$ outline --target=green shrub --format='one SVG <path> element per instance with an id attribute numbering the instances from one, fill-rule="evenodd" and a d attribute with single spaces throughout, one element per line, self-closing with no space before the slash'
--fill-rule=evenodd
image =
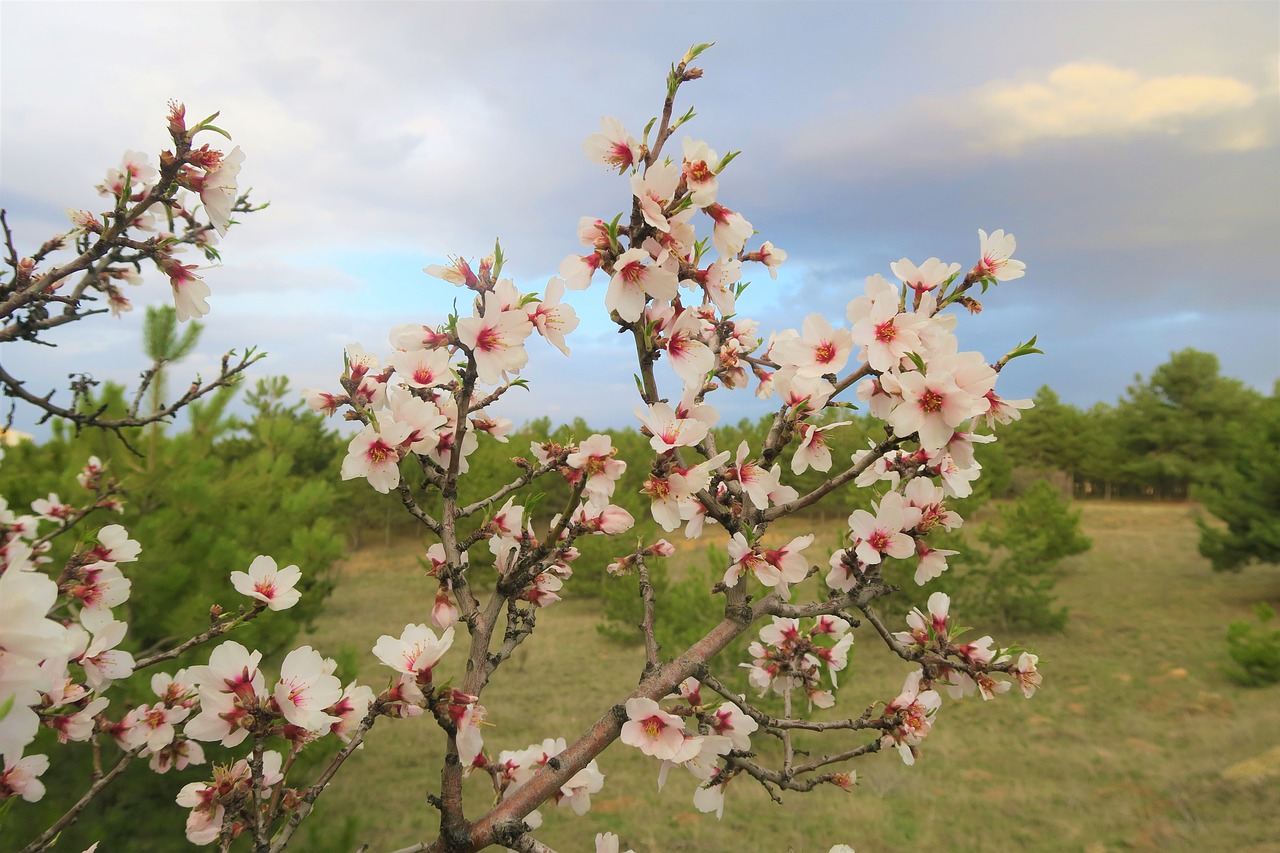
<path id="1" fill-rule="evenodd" d="M 936 545 L 961 551 L 961 556 L 951 558 L 953 569 L 925 589 L 940 588 L 949 592 L 967 618 L 988 618 L 1003 627 L 1037 631 L 1062 631 L 1069 617 L 1066 608 L 1055 606 L 1054 592 L 1062 559 L 1088 551 L 1093 542 L 1080 531 L 1080 511 L 1072 511 L 1067 500 L 1048 482 L 1041 480 L 1032 485 L 1020 499 L 999 508 L 999 524 L 985 526 L 978 538 L 993 550 L 986 553 L 958 536 L 954 544 L 944 537 Z"/>
<path id="2" fill-rule="evenodd" d="M 1275 617 L 1275 611 L 1265 603 L 1255 605 L 1255 612 L 1260 624 L 1256 625 L 1245 620 L 1236 620 L 1229 625 L 1227 635 L 1228 653 L 1237 666 L 1226 669 L 1227 674 L 1239 683 L 1249 686 L 1259 686 L 1280 682 L 1280 628 L 1270 628 L 1269 624 Z"/>

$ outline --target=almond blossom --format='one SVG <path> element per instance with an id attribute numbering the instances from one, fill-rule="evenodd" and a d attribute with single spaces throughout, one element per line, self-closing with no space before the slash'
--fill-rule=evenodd
<path id="1" fill-rule="evenodd" d="M 903 284 L 915 291 L 918 300 L 925 293 L 933 291 L 953 277 L 960 270 L 960 263 L 946 264 L 935 257 L 930 257 L 918 267 L 906 257 L 890 264 L 890 268 Z"/>
<path id="2" fill-rule="evenodd" d="M 669 404 L 664 402 L 650 404 L 648 411 L 637 407 L 633 412 L 651 434 L 650 443 L 654 450 L 661 453 L 680 447 L 697 445 L 707 435 L 709 427 L 706 422 L 694 417 L 678 417 Z"/>
<path id="3" fill-rule="evenodd" d="M 201 277 L 195 274 L 196 265 L 184 265 L 169 256 L 162 255 L 157 257 L 156 263 L 160 270 L 169 277 L 177 318 L 181 322 L 207 315 L 211 310 L 206 298 L 211 294 L 211 290 Z"/>
<path id="4" fill-rule="evenodd" d="M 416 677 L 422 684 L 431 681 L 431 671 L 448 650 L 453 640 L 453 627 L 448 627 L 439 637 L 424 624 L 407 624 L 399 639 L 383 634 L 373 648 L 374 655 L 386 665 L 398 672 Z"/>
<path id="5" fill-rule="evenodd" d="M 885 556 L 903 560 L 915 553 L 914 539 L 903 531 L 914 527 L 920 516 L 919 509 L 904 505 L 902 495 L 896 492 L 890 492 L 884 496 L 873 515 L 865 510 L 855 510 L 848 520 L 858 559 L 868 565 L 879 564 Z"/>
<path id="6" fill-rule="evenodd" d="M 426 388 L 447 383 L 454 378 L 448 351 L 443 349 L 421 349 L 397 351 L 390 356 L 389 363 L 406 385 L 417 388 Z"/>
<path id="7" fill-rule="evenodd" d="M 930 732 L 933 718 L 941 705 L 941 697 L 934 690 L 922 687 L 922 671 L 916 670 L 907 676 L 901 693 L 885 707 L 883 714 L 886 719 L 898 719 L 896 727 L 886 732 L 881 741 L 883 747 L 896 746 L 905 765 L 915 764 L 916 748 Z"/>
<path id="8" fill-rule="evenodd" d="M 674 298 L 677 292 L 677 274 L 660 264 L 654 264 L 651 254 L 642 248 L 629 249 L 617 258 L 605 298 L 605 308 L 610 311 L 616 311 L 624 321 L 636 322 L 642 314 L 646 297 L 651 296 L 661 301 L 668 301 Z"/>
<path id="9" fill-rule="evenodd" d="M 639 204 L 641 213 L 645 221 L 660 232 L 668 232 L 670 228 L 666 214 L 666 208 L 671 204 L 681 177 L 680 169 L 672 163 L 654 163 L 642 173 L 633 175 L 631 179 L 632 192 Z"/>
<path id="10" fill-rule="evenodd" d="M 341 477 L 346 480 L 362 477 L 366 478 L 374 489 L 384 494 L 389 492 L 400 483 L 399 461 L 401 457 L 401 446 L 413 431 L 411 426 L 392 421 L 379 428 L 371 424 L 367 426 L 349 442 L 347 455 L 342 462 Z"/>
<path id="11" fill-rule="evenodd" d="M 797 475 L 802 474 L 810 467 L 823 472 L 829 471 L 832 464 L 830 449 L 826 445 L 824 433 L 837 427 L 851 424 L 851 421 L 842 421 L 818 426 L 804 422 L 797 423 L 796 427 L 800 440 L 792 457 L 790 470 Z"/>
<path id="12" fill-rule="evenodd" d="M 245 156 L 238 145 L 233 150 L 222 157 L 218 166 L 204 176 L 200 186 L 200 197 L 210 222 L 220 235 L 225 236 L 228 226 L 232 208 L 237 196 L 237 179 Z"/>
<path id="13" fill-rule="evenodd" d="M 927 322 L 927 318 L 919 314 L 900 312 L 899 298 L 896 289 L 889 288 L 877 293 L 872 300 L 868 311 L 852 323 L 851 334 L 854 343 L 862 346 L 865 359 L 873 370 L 882 372 L 898 366 L 907 355 L 920 349 L 921 343 L 917 330 Z M 851 320 L 855 312 L 851 305 L 850 312 Z"/>
<path id="14" fill-rule="evenodd" d="M 750 735 L 758 729 L 759 724 L 732 702 L 725 702 L 714 712 L 710 719 L 711 730 L 716 734 L 727 737 L 733 750 L 746 751 L 750 749 Z"/>
<path id="15" fill-rule="evenodd" d="M 715 367 L 715 355 L 701 339 L 702 331 L 702 324 L 693 312 L 687 310 L 679 315 L 668 332 L 664 343 L 673 369 L 686 387 L 696 387 L 700 389 L 707 376 Z"/>
<path id="16" fill-rule="evenodd" d="M 821 314 L 808 315 L 802 326 L 802 336 L 777 341 L 771 349 L 775 358 L 784 367 L 794 367 L 798 376 L 809 378 L 838 373 L 845 365 L 852 351 L 853 339 L 848 329 L 836 329 Z"/>
<path id="17" fill-rule="evenodd" d="M 750 449 L 747 441 L 743 439 L 738 448 L 734 465 L 728 468 L 724 474 L 725 481 L 739 483 L 743 491 L 754 506 L 762 510 L 767 509 L 769 505 L 769 494 L 779 485 L 776 474 L 747 459 Z"/>
<path id="18" fill-rule="evenodd" d="M 686 137 L 683 142 L 681 175 L 690 193 L 692 204 L 703 209 L 715 202 L 718 191 L 716 172 L 720 165 L 720 157 L 704 142 Z"/>
<path id="19" fill-rule="evenodd" d="M 590 135 L 584 143 L 584 152 L 589 160 L 617 169 L 620 173 L 636 166 L 642 157 L 641 144 L 632 136 L 627 133 L 621 121 L 613 117 L 602 117 L 602 130 Z"/>
<path id="20" fill-rule="evenodd" d="M 746 241 L 754 232 L 752 225 L 740 214 L 714 202 L 703 209 L 714 221 L 712 240 L 713 245 L 721 257 L 733 257 L 743 250 Z"/>
<path id="21" fill-rule="evenodd" d="M 529 362 L 524 340 L 532 333 L 533 325 L 526 314 L 519 310 L 502 311 L 497 296 L 491 292 L 483 294 L 483 310 L 476 316 L 457 320 L 457 332 L 460 343 L 472 354 L 480 381 L 489 384 L 497 384 L 505 373 L 517 373 Z"/>
<path id="22" fill-rule="evenodd" d="M 36 802 L 42 799 L 45 793 L 45 785 L 38 779 L 49 768 L 49 758 L 44 755 L 34 755 L 22 757 L 20 753 L 6 753 L 4 755 L 4 768 L 0 776 L 0 803 L 12 796 L 18 796 L 28 802 Z"/>
<path id="23" fill-rule="evenodd" d="M 1022 277 L 1025 273 L 1025 264 L 1020 261 L 1012 260 L 1011 257 L 1016 248 L 1016 241 L 1012 234 L 1007 234 L 1002 230 L 996 230 L 989 237 L 985 231 L 979 229 L 981 259 L 970 274 L 978 278 L 993 278 L 999 281 L 1008 281 Z"/>
<path id="24" fill-rule="evenodd" d="M 480 281 L 465 259 L 458 257 L 451 257 L 449 265 L 439 265 L 433 264 L 423 268 L 423 273 L 461 287 L 465 287 L 476 290 L 480 290 Z"/>
<path id="25" fill-rule="evenodd" d="M 288 722 L 308 732 L 320 733 L 341 722 L 339 718 L 326 713 L 325 709 L 337 703 L 343 697 L 341 683 L 332 673 L 337 664 L 333 660 L 323 658 L 310 645 L 291 650 L 282 663 L 280 680 L 273 689 L 272 696 L 278 708 Z"/>
<path id="26" fill-rule="evenodd" d="M 661 759 L 671 759 L 678 753 L 684 743 L 683 722 L 680 717 L 662 711 L 655 700 L 644 698 L 633 698 L 626 701 L 628 721 L 622 726 L 620 738 L 623 743 L 638 748 L 645 754 Z"/>
<path id="27" fill-rule="evenodd" d="M 548 283 L 544 299 L 531 305 L 527 313 L 529 320 L 541 335 L 567 357 L 570 353 L 569 347 L 565 344 L 565 336 L 578 327 L 579 320 L 572 306 L 561 302 L 565 288 L 565 281 L 554 276 Z"/>
<path id="28" fill-rule="evenodd" d="M 131 725 L 126 742 L 132 748 L 145 745 L 151 753 L 160 752 L 173 741 L 176 735 L 175 725 L 185 720 L 190 713 L 190 709 L 183 707 L 171 707 L 162 702 L 151 705 L 140 705 L 129 713 Z"/>
<path id="29" fill-rule="evenodd" d="M 301 599 L 301 592 L 295 588 L 302 574 L 296 564 L 278 570 L 276 562 L 272 557 L 261 555 L 253 560 L 247 572 L 236 571 L 231 573 L 231 580 L 235 589 L 242 594 L 267 604 L 268 609 L 275 611 L 289 609 Z"/>
<path id="30" fill-rule="evenodd" d="M 584 490 L 594 503 L 607 504 L 614 491 L 616 483 L 626 471 L 627 463 L 616 458 L 617 449 L 612 446 L 612 437 L 602 434 L 593 434 L 579 444 L 576 450 L 569 454 L 566 459 L 566 464 L 572 468 L 582 470 L 586 478 Z"/>
<path id="31" fill-rule="evenodd" d="M 898 378 L 902 393 L 902 400 L 888 416 L 896 434 L 903 437 L 917 433 L 921 447 L 930 451 L 937 451 L 946 445 L 959 425 L 974 415 L 978 401 L 970 394 L 959 388 L 952 374 L 940 369 L 931 369 L 927 375 L 915 372 L 901 374 Z"/>

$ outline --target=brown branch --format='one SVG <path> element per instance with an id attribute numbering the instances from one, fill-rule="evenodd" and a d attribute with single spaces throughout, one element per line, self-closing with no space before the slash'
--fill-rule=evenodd
<path id="1" fill-rule="evenodd" d="M 646 673 L 656 669 L 659 664 L 659 647 L 655 635 L 656 624 L 655 605 L 655 592 L 650 580 L 646 562 L 641 549 L 636 554 L 635 564 L 637 568 L 639 583 L 639 590 L 643 604 L 643 617 L 638 626 L 643 633 L 646 655 Z"/>
<path id="2" fill-rule="evenodd" d="M 441 523 L 428 514 L 415 500 L 408 485 L 402 478 L 396 489 L 401 497 L 401 502 L 410 514 L 438 536 L 441 535 L 442 529 Z"/>
<path id="3" fill-rule="evenodd" d="M 774 506 L 761 514 L 764 521 L 772 521 L 791 514 L 814 504 L 831 492 L 853 480 L 887 452 L 897 447 L 902 440 L 893 436 L 881 442 L 859 462 L 834 477 L 829 479 L 807 494 L 787 503 Z"/>
<path id="4" fill-rule="evenodd" d="M 181 409 L 216 389 L 234 385 L 245 370 L 266 355 L 249 348 L 234 366 L 230 363 L 235 354 L 234 349 L 223 356 L 218 377 L 203 386 L 198 378 L 176 402 L 145 416 L 132 415 L 124 418 L 101 418 L 102 409 L 92 413 L 62 407 L 52 403 L 53 391 L 41 397 L 26 390 L 24 381 L 17 378 L 0 366 L 0 382 L 6 395 L 19 399 L 40 409 L 45 413 L 40 423 L 56 418 L 71 422 L 78 429 L 86 426 L 119 432 L 123 429 L 139 427 L 168 420 Z"/>
<path id="5" fill-rule="evenodd" d="M 488 497 L 458 509 L 456 514 L 461 518 L 465 518 L 500 501 L 504 498 L 527 485 L 543 475 L 556 469 L 556 464 L 550 461 L 536 468 L 530 468 L 517 479 L 506 484 Z"/>
<path id="6" fill-rule="evenodd" d="M 921 657 L 899 644 L 869 603 L 864 604 L 856 605 L 875 629 L 885 643 L 896 655 L 907 661 L 917 662 Z"/>
<path id="7" fill-rule="evenodd" d="M 144 658 L 136 662 L 134 668 L 135 672 L 177 657 L 189 649 L 209 641 L 227 632 L 237 625 L 252 620 L 262 613 L 268 607 L 265 602 L 258 601 L 254 604 L 252 609 L 246 613 L 224 622 L 215 623 L 206 631 L 189 639 L 173 648 Z"/>

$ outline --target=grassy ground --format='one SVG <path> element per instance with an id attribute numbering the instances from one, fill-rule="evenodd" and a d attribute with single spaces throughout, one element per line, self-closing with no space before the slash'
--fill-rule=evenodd
<path id="1" fill-rule="evenodd" d="M 1068 563 L 1058 590 L 1072 617 L 1063 635 L 996 637 L 1001 642 L 1021 641 L 1041 654 L 1046 687 L 1031 701 L 1011 693 L 992 701 L 946 701 L 920 761 L 909 769 L 892 753 L 873 755 L 858 764 L 859 784 L 851 794 L 828 788 L 773 804 L 756 783 L 740 778 L 730 786 L 723 822 L 692 809 L 693 779 L 677 770 L 661 795 L 656 790 L 657 763 L 617 743 L 598 759 L 607 781 L 585 818 L 550 806 L 539 838 L 562 853 L 591 850 L 595 832 L 612 831 L 637 852 L 737 850 L 824 852 L 834 843 L 844 842 L 865 853 L 913 848 L 942 851 L 1280 851 L 1280 689 L 1244 689 L 1223 676 L 1225 625 L 1249 614 L 1253 601 L 1280 599 L 1280 580 L 1274 570 L 1254 569 L 1238 576 L 1215 575 L 1196 551 L 1196 532 L 1188 506 L 1085 503 L 1083 522 L 1095 548 Z M 494 726 L 485 735 L 491 753 L 581 731 L 636 684 L 643 654 L 599 638 L 597 602 L 573 599 L 571 580 L 566 601 L 540 614 L 538 634 L 500 673 L 484 697 Z M 362 753 L 353 758 L 324 797 L 328 819 L 357 815 L 371 852 L 396 848 L 435 835 L 436 814 L 423 795 L 438 788 L 439 733 L 428 720 L 379 721 Z M 415 566 L 416 545 L 366 548 L 346 561 L 338 590 L 309 640 L 330 654 L 347 645 L 360 651 L 365 682 L 383 685 L 388 671 L 368 661 L 377 636 L 426 619 L 432 596 Z M 862 702 L 896 696 L 907 669 L 861 628 L 836 709 L 857 715 Z M 477 778 L 468 791 L 470 813 L 479 814 L 492 796 Z M 692 549 L 673 558 L 673 573 L 702 553 Z M 822 741 L 822 751 L 846 748 L 849 742 Z M 815 523 L 795 522 L 795 533 Z"/>

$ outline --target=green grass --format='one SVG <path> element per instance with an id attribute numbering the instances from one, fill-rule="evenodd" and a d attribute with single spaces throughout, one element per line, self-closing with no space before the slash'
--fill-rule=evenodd
<path id="1" fill-rule="evenodd" d="M 993 700 L 946 701 L 919 762 L 909 769 L 891 752 L 858 761 L 859 786 L 849 794 L 829 787 L 774 804 L 756 783 L 741 776 L 730 785 L 723 822 L 692 809 L 693 778 L 676 770 L 661 795 L 656 790 L 657 763 L 617 743 L 598 758 L 607 783 L 585 818 L 548 806 L 538 838 L 561 852 L 591 850 L 595 832 L 614 831 L 636 852 L 746 850 L 823 853 L 839 841 L 865 853 L 915 848 L 939 851 L 1241 851 L 1280 853 L 1280 689 L 1239 688 L 1224 675 L 1226 625 L 1261 599 L 1280 604 L 1280 578 L 1274 569 L 1254 568 L 1241 575 L 1216 575 L 1196 551 L 1197 532 L 1187 505 L 1084 503 L 1083 524 L 1094 550 L 1068 561 L 1057 590 L 1072 614 L 1065 633 L 1040 637 L 991 632 L 1005 645 L 1017 640 L 1039 652 L 1046 685 L 1031 701 L 1014 692 Z M 574 737 L 635 685 L 643 662 L 641 649 L 604 641 L 596 632 L 598 602 L 573 598 L 570 580 L 564 601 L 541 613 L 536 635 L 500 671 L 483 698 L 494 724 L 485 737 L 491 755 L 555 736 Z M 423 795 L 437 790 L 441 734 L 429 720 L 382 720 L 324 796 L 321 820 L 357 815 L 361 822 L 360 840 L 376 852 L 434 837 L 437 816 Z M 415 544 L 363 549 L 348 560 L 327 610 L 306 640 L 331 655 L 346 645 L 361 651 L 361 679 L 379 688 L 389 674 L 367 652 L 381 633 L 398 634 L 405 623 L 427 621 L 432 592 L 416 567 Z M 908 668 L 862 627 L 834 710 L 857 715 L 865 702 L 895 697 Z M 478 816 L 493 798 L 484 779 L 468 783 L 468 814 Z M 673 577 L 691 560 L 702 560 L 703 542 L 673 557 Z M 831 738 L 813 748 L 831 752 L 856 741 Z M 447 678 L 462 657 L 455 649 L 438 672 Z M 813 521 L 796 521 L 777 538 L 819 526 Z M 725 660 L 718 671 L 729 673 L 739 661 Z"/>

